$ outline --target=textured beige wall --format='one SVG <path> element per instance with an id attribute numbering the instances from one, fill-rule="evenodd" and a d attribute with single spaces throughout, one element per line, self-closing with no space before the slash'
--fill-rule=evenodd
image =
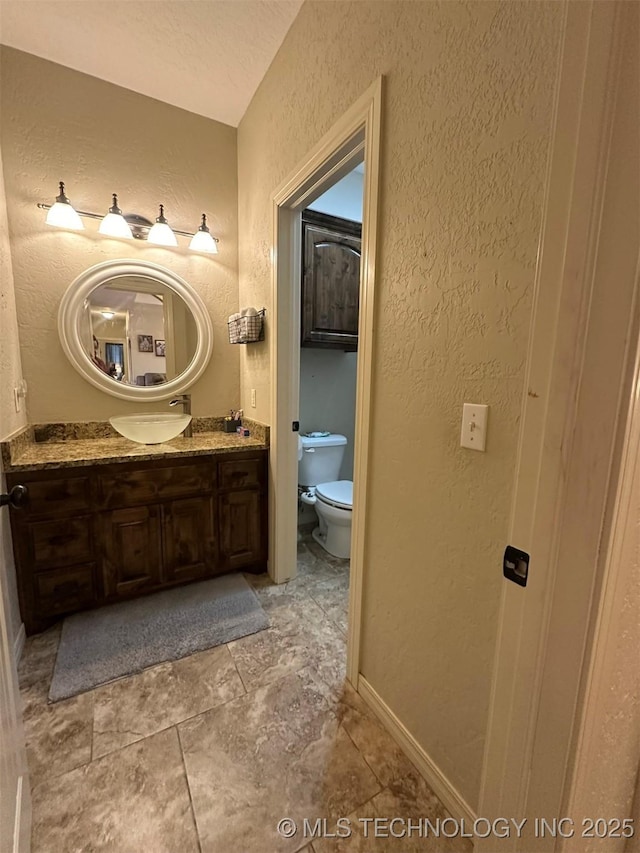
<path id="1" fill-rule="evenodd" d="M 22 378 L 22 368 L 20 356 L 19 339 L 14 288 L 14 278 L 9 238 L 7 209 L 3 176 L 2 157 L 0 153 L 0 442 L 26 424 L 26 409 L 24 405 L 20 413 L 16 412 L 13 389 L 18 386 Z"/>
<path id="2" fill-rule="evenodd" d="M 90 386 L 69 364 L 59 344 L 56 327 L 59 301 L 69 283 L 85 269 L 101 261 L 119 258 L 143 259 L 166 266 L 193 285 L 208 306 L 214 328 L 214 347 L 210 366 L 192 389 L 194 414 L 221 414 L 239 401 L 239 348 L 228 346 L 226 318 L 237 309 L 237 178 L 235 129 L 10 48 L 1 48 L 2 145 L 23 369 L 29 385 L 29 418 L 32 422 L 104 419 L 113 414 L 140 410 L 141 405 L 115 399 Z M 201 211 L 207 211 L 212 230 L 220 239 L 220 253 L 214 259 L 189 252 L 182 237 L 180 252 L 143 243 L 105 239 L 97 235 L 98 222 L 85 220 L 85 232 L 65 232 L 45 225 L 45 214 L 35 206 L 38 201 L 51 201 L 60 179 L 66 181 L 67 193 L 76 208 L 105 213 L 113 191 L 118 192 L 122 209 L 155 218 L 158 203 L 164 202 L 169 223 L 185 231 L 196 229 Z M 157 403 L 148 408 L 164 408 L 166 403 Z"/>
<path id="3" fill-rule="evenodd" d="M 503 550 L 507 532 L 557 58 L 563 9 L 561 3 L 308 2 L 294 23 L 239 127 L 240 303 L 270 305 L 271 193 L 331 125 L 380 74 L 385 75 L 380 234 L 374 351 L 372 431 L 361 671 L 468 802 L 477 805 L 495 638 Z M 245 405 L 249 387 L 258 389 L 258 419 L 269 421 L 269 358 L 266 344 L 243 354 L 241 373 Z M 464 400 L 491 405 L 487 453 L 480 454 L 459 448 L 460 419 Z"/>
<path id="4" fill-rule="evenodd" d="M 0 442 L 26 424 L 26 407 L 18 414 L 15 409 L 13 391 L 22 378 L 14 289 L 14 283 L 8 232 L 6 203 L 2 169 L 2 157 L 0 153 Z M 9 637 L 14 641 L 21 624 L 19 609 L 8 511 L 3 509 L 0 513 L 0 593 L 0 605 L 4 605 Z M 0 491 L 6 491 L 6 484 L 0 465 Z"/>

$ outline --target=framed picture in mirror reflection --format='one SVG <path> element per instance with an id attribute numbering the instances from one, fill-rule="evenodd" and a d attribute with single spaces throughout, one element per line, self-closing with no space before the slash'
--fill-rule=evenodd
<path id="1" fill-rule="evenodd" d="M 146 353 L 154 353 L 154 340 L 152 335 L 138 334 L 138 351 Z"/>

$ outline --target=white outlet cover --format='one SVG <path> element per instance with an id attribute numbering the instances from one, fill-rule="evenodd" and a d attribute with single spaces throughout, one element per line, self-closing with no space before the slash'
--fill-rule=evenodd
<path id="1" fill-rule="evenodd" d="M 461 446 L 467 448 L 478 451 L 485 452 L 487 428 L 488 412 L 489 406 L 484 404 L 477 404 L 465 403 L 463 406 L 463 411 L 461 435 Z"/>

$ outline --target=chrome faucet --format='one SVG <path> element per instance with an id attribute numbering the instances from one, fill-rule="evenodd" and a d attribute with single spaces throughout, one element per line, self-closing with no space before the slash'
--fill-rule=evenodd
<path id="1" fill-rule="evenodd" d="M 188 394 L 183 394 L 171 400 L 169 404 L 172 407 L 181 404 L 183 407 L 184 414 L 191 414 L 191 396 Z M 192 437 L 193 434 L 192 429 L 192 422 L 191 420 L 183 432 L 184 437 Z"/>

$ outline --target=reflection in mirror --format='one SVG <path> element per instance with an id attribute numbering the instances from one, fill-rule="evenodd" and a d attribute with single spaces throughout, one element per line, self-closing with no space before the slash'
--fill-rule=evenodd
<path id="1" fill-rule="evenodd" d="M 92 363 L 106 375 L 122 385 L 145 386 L 164 384 L 183 373 L 192 361 L 197 347 L 197 330 L 194 318 L 188 306 L 176 292 L 159 281 L 145 276 L 127 275 L 113 278 L 93 289 L 85 301 L 78 328 L 82 348 Z"/>

